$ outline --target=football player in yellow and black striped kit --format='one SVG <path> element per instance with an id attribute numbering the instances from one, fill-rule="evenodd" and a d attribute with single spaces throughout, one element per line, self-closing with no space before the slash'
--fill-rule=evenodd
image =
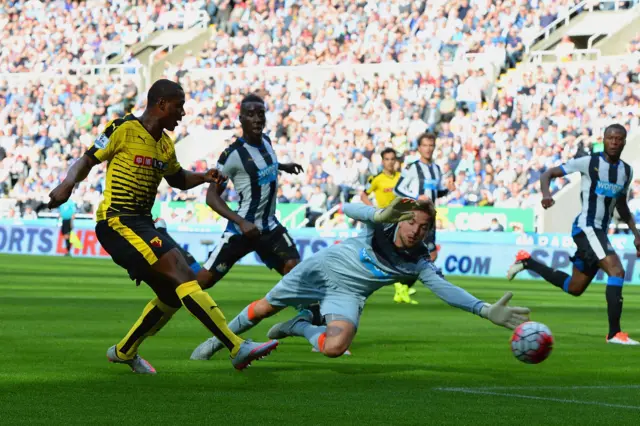
<path id="1" fill-rule="evenodd" d="M 111 256 L 114 262 L 127 270 L 131 279 L 146 282 L 157 295 L 145 307 L 140 317 L 122 340 L 107 350 L 108 361 L 126 364 L 136 373 L 154 374 L 155 370 L 149 363 L 138 355 L 138 348 L 146 337 L 156 334 L 171 318 L 182 305 L 230 350 L 233 367 L 243 369 L 253 361 L 267 355 L 277 346 L 278 342 L 257 343 L 243 340 L 228 329 L 225 317 L 212 298 L 202 290 L 175 242 L 156 229 L 151 214 L 158 187 L 164 177 L 172 187 L 184 190 L 206 183 L 218 182 L 220 178 L 215 168 L 205 173 L 193 173 L 182 168 L 177 160 L 173 141 L 163 130 L 173 131 L 184 115 L 185 94 L 180 85 L 169 80 L 159 80 L 149 88 L 146 111 L 139 117 L 131 115 L 111 121 L 85 155 L 70 168 L 64 181 L 50 193 L 49 207 L 54 208 L 68 200 L 75 185 L 86 178 L 92 168 L 101 162 L 108 161 L 106 183 L 102 201 L 96 214 L 96 235 L 101 245 Z"/>

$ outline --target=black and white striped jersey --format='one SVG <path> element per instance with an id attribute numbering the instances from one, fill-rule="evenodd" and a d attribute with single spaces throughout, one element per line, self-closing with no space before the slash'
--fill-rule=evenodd
<path id="1" fill-rule="evenodd" d="M 236 213 L 245 219 L 255 224 L 260 231 L 273 230 L 279 223 L 276 218 L 276 198 L 278 175 L 278 162 L 270 140 L 268 136 L 263 135 L 261 146 L 251 145 L 242 138 L 239 138 L 222 153 L 217 164 L 217 168 L 223 175 L 231 180 L 239 196 L 239 205 Z M 240 228 L 229 220 L 226 230 L 235 233 L 240 233 Z"/>
<path id="2" fill-rule="evenodd" d="M 611 164 L 605 160 L 604 155 L 600 153 L 573 159 L 560 166 L 566 175 L 577 172 L 581 173 L 581 200 L 582 206 L 581 211 L 573 223 L 572 235 L 576 235 L 582 232 L 589 232 L 594 229 L 607 230 L 612 217 L 618 199 L 627 196 L 630 184 L 633 178 L 633 172 L 631 166 L 620 159 L 616 164 Z"/>
<path id="3" fill-rule="evenodd" d="M 434 163 L 427 164 L 419 160 L 408 165 L 402 174 L 394 190 L 398 196 L 416 199 L 421 195 L 425 195 L 435 202 L 437 198 L 447 195 L 448 191 L 443 185 L 442 178 L 442 173 L 440 167 Z"/>

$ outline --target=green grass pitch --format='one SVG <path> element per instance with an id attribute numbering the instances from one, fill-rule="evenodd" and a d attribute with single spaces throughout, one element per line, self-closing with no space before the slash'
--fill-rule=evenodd
<path id="1" fill-rule="evenodd" d="M 283 340 L 278 351 L 243 372 L 234 371 L 225 353 L 219 353 L 209 362 L 188 361 L 192 349 L 208 336 L 206 330 L 186 312 L 181 310 L 167 327 L 143 345 L 140 353 L 158 369 L 157 376 L 136 376 L 125 366 L 108 364 L 104 352 L 124 335 L 153 293 L 145 286 L 137 288 L 122 269 L 107 260 L 0 255 L 0 424 L 108 424 L 343 425 L 442 425 L 446 424 L 503 425 L 637 424 L 640 417 L 639 348 L 605 344 L 606 316 L 604 285 L 594 285 L 581 298 L 573 298 L 543 282 L 451 278 L 454 282 L 487 301 L 496 301 L 507 289 L 515 292 L 512 303 L 532 307 L 532 319 L 549 325 L 557 341 L 550 359 L 539 365 L 524 365 L 513 357 L 509 348 L 509 331 L 444 304 L 425 289 L 418 287 L 417 306 L 393 304 L 391 287 L 372 296 L 363 313 L 360 330 L 352 346 L 353 356 L 329 359 L 310 351 L 309 343 L 299 338 Z M 235 267 L 225 280 L 209 291 L 230 319 L 249 302 L 264 295 L 279 278 L 262 267 Z M 626 287 L 623 326 L 633 337 L 640 338 L 640 287 Z M 271 325 L 294 314 L 289 309 L 244 335 L 261 340 Z"/>

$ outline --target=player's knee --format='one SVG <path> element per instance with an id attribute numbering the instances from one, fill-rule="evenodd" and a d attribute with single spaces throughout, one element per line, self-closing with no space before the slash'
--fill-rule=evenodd
<path id="1" fill-rule="evenodd" d="M 266 299 L 262 299 L 258 300 L 249 305 L 249 316 L 250 320 L 254 321 L 258 321 L 276 314 L 278 312 L 284 308 L 273 306 Z"/>
<path id="2" fill-rule="evenodd" d="M 585 292 L 586 288 L 587 287 L 580 287 L 572 288 L 570 286 L 567 293 L 571 295 L 576 297 L 580 296 Z"/>
<path id="3" fill-rule="evenodd" d="M 336 358 L 342 356 L 346 352 L 348 348 L 348 344 L 344 343 L 337 343 L 332 344 L 330 343 L 325 343 L 323 350 L 324 355 L 330 358 Z"/>
<path id="4" fill-rule="evenodd" d="M 610 274 L 608 274 L 610 277 L 623 278 L 625 277 L 625 272 L 624 268 L 620 265 L 613 268 Z"/>
<path id="5" fill-rule="evenodd" d="M 197 280 L 199 284 L 203 290 L 211 288 L 215 284 L 215 280 L 213 274 L 209 271 L 208 270 L 203 268 L 197 274 Z"/>
<path id="6" fill-rule="evenodd" d="M 293 260 L 288 260 L 284 265 L 283 271 L 283 275 L 285 275 L 289 273 L 294 267 L 300 263 L 301 262 L 297 259 L 291 259 Z"/>
<path id="7" fill-rule="evenodd" d="M 590 279 L 589 281 L 576 281 L 576 280 L 575 276 L 570 283 L 566 291 L 568 294 L 577 297 L 583 294 L 587 288 L 590 283 Z"/>
<path id="8" fill-rule="evenodd" d="M 196 280 L 196 275 L 191 269 L 178 249 L 172 249 L 164 255 L 160 259 L 155 266 L 156 269 L 168 278 L 173 281 L 176 286 L 183 284 L 183 283 Z"/>

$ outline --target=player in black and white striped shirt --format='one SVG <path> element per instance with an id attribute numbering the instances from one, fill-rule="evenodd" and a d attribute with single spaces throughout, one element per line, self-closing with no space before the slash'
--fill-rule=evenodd
<path id="1" fill-rule="evenodd" d="M 408 165 L 403 172 L 394 190 L 398 196 L 411 198 L 423 201 L 429 199 L 435 202 L 439 198 L 447 195 L 449 191 L 444 185 L 442 181 L 442 173 L 440 167 L 433 162 L 433 154 L 435 150 L 436 142 L 436 138 L 434 134 L 426 133 L 420 136 L 418 140 L 418 150 L 420 154 L 420 159 Z M 426 241 L 430 251 L 432 262 L 437 258 L 435 226 L 427 236 Z"/>
<path id="2" fill-rule="evenodd" d="M 620 320 L 622 312 L 622 290 L 625 274 L 621 261 L 608 239 L 607 232 L 615 208 L 634 235 L 634 243 L 638 257 L 640 257 L 640 235 L 626 200 L 633 174 L 630 165 L 620 159 L 626 141 L 627 131 L 621 124 L 613 124 L 604 131 L 604 152 L 571 160 L 564 164 L 546 171 L 540 178 L 541 188 L 543 196 L 542 205 L 545 209 L 550 208 L 554 203 L 549 191 L 550 179 L 564 176 L 576 172 L 581 173 L 581 196 L 582 208 L 572 227 L 572 235 L 578 249 L 572 258 L 573 268 L 571 276 L 561 271 L 554 270 L 531 258 L 530 254 L 524 251 L 519 252 L 515 262 L 509 269 L 507 276 L 511 281 L 521 270 L 529 269 L 539 274 L 546 280 L 555 286 L 572 295 L 579 296 L 585 291 L 600 268 L 608 274 L 606 297 L 608 308 L 609 332 L 606 339 L 609 343 L 632 345 L 640 344 L 621 331 Z"/>
<path id="3" fill-rule="evenodd" d="M 436 199 L 447 195 L 449 191 L 443 186 L 441 169 L 433 160 L 436 143 L 436 136 L 430 133 L 423 133 L 418 139 L 418 150 L 420 154 L 420 159 L 408 165 L 403 171 L 394 191 L 398 196 L 416 199 L 421 201 L 430 200 L 435 203 Z M 394 301 L 398 303 L 402 302 L 416 304 L 418 303 L 408 297 L 416 292 L 412 287 L 415 281 L 407 284 L 396 283 Z M 435 226 L 432 226 L 425 240 L 433 263 L 437 257 L 436 234 Z"/>
<path id="4" fill-rule="evenodd" d="M 210 288 L 221 279 L 236 262 L 246 255 L 255 251 L 270 269 L 274 269 L 283 275 L 289 272 L 300 260 L 299 252 L 287 231 L 275 218 L 278 171 L 296 174 L 302 172 L 302 167 L 296 163 L 279 164 L 269 138 L 263 133 L 266 123 L 266 110 L 264 100 L 256 95 L 247 95 L 241 103 L 240 118 L 243 135 L 227 148 L 221 155 L 216 167 L 221 175 L 231 180 L 240 198 L 238 209 L 235 213 L 230 209 L 220 196 L 226 184 L 211 184 L 208 190 L 206 200 L 208 205 L 219 214 L 229 220 L 228 225 L 216 247 L 198 274 L 198 280 L 202 288 Z"/>

